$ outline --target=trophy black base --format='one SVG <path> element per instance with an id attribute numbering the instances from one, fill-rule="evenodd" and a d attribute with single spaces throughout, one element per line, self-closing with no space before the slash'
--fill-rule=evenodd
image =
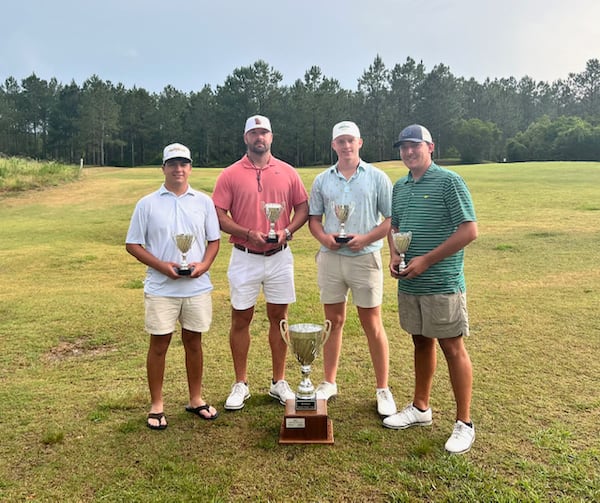
<path id="1" fill-rule="evenodd" d="M 179 276 L 187 276 L 191 275 L 192 271 L 191 267 L 190 269 L 176 269 Z"/>
<path id="2" fill-rule="evenodd" d="M 317 403 L 316 394 L 313 395 L 313 397 L 303 398 L 299 397 L 296 393 L 295 402 L 295 411 L 317 410 Z"/>
<path id="3" fill-rule="evenodd" d="M 285 410 L 285 415 L 280 430 L 279 444 L 334 444 L 332 421 L 327 417 L 327 401 L 323 399 L 317 399 L 317 410 L 296 410 L 295 405 L 295 400 L 291 399 L 286 401 Z"/>
<path id="4" fill-rule="evenodd" d="M 277 243 L 279 241 L 277 236 L 272 238 L 268 237 L 266 239 L 266 243 Z"/>
<path id="5" fill-rule="evenodd" d="M 347 236 L 343 237 L 337 236 L 336 235 L 335 240 L 338 243 L 348 243 L 352 238 L 352 236 Z"/>

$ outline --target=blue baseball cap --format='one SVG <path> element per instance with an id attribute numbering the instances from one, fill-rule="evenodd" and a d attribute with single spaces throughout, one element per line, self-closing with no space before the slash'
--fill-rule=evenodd
<path id="1" fill-rule="evenodd" d="M 400 134 L 397 140 L 392 147 L 397 148 L 404 142 L 413 142 L 418 143 L 425 142 L 433 144 L 433 141 L 430 132 L 426 128 L 422 126 L 417 124 L 413 124 L 403 129 Z"/>

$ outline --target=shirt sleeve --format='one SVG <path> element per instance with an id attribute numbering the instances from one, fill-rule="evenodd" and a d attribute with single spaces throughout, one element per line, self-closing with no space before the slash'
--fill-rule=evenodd
<path id="1" fill-rule="evenodd" d="M 129 228 L 125 240 L 126 244 L 133 244 L 146 245 L 146 221 L 143 201 L 139 201 L 136 205 L 131 218 Z"/>

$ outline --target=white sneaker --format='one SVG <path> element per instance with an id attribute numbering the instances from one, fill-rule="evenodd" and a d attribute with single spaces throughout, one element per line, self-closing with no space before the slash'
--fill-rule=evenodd
<path id="1" fill-rule="evenodd" d="M 225 403 L 224 408 L 228 410 L 238 410 L 244 408 L 244 403 L 250 396 L 249 388 L 247 384 L 243 382 L 236 382 L 232 387 L 231 392 Z"/>
<path id="2" fill-rule="evenodd" d="M 318 386 L 316 390 L 317 399 L 323 399 L 328 400 L 337 396 L 338 391 L 337 384 L 328 382 L 323 380 Z"/>
<path id="3" fill-rule="evenodd" d="M 397 412 L 397 408 L 392 394 L 388 388 L 387 388 L 377 390 L 376 394 L 377 404 L 377 410 L 379 415 L 384 417 L 393 415 Z"/>
<path id="4" fill-rule="evenodd" d="M 432 424 L 432 412 L 430 408 L 423 412 L 418 409 L 411 403 L 405 409 L 400 412 L 387 417 L 383 419 L 383 426 L 388 428 L 397 429 L 404 429 L 415 426 L 427 426 Z"/>
<path id="5" fill-rule="evenodd" d="M 287 400 L 291 399 L 293 400 L 295 399 L 295 395 L 288 384 L 285 380 L 278 380 L 275 384 L 271 384 L 269 394 L 270 396 L 279 400 L 280 404 L 285 405 Z"/>
<path id="6" fill-rule="evenodd" d="M 445 448 L 449 453 L 456 454 L 461 454 L 469 451 L 475 439 L 475 430 L 474 426 L 469 426 L 460 420 L 455 423 L 453 431 L 446 443 Z"/>

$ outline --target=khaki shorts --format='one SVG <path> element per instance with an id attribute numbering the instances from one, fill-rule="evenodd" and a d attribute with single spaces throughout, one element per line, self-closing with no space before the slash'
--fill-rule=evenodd
<path id="1" fill-rule="evenodd" d="M 166 335 L 174 332 L 177 320 L 187 330 L 203 333 L 209 330 L 212 319 L 212 300 L 210 292 L 187 298 L 171 297 L 164 297 L 145 294 L 145 330 L 152 335 Z"/>
<path id="2" fill-rule="evenodd" d="M 401 328 L 412 335 L 420 335 L 430 338 L 452 338 L 462 335 L 469 336 L 469 326 L 466 299 L 466 293 L 427 295 L 412 295 L 398 292 L 398 310 Z"/>
<path id="3" fill-rule="evenodd" d="M 352 298 L 354 305 L 364 308 L 373 308 L 381 305 L 383 297 L 383 276 L 381 255 L 379 251 L 356 256 L 346 256 L 331 252 L 325 252 L 319 251 L 316 257 L 316 261 L 318 269 L 318 285 L 320 289 L 320 301 L 324 304 L 335 304 L 347 301 L 348 291 L 352 291 Z"/>

